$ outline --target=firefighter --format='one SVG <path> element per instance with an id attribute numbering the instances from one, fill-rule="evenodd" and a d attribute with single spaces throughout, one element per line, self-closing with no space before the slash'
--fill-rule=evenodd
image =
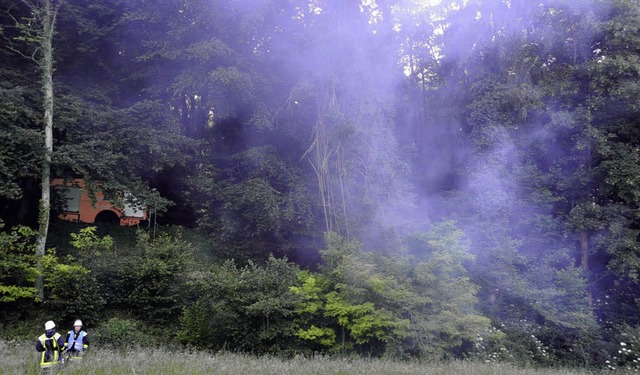
<path id="1" fill-rule="evenodd" d="M 55 324 L 52 320 L 45 322 L 45 333 L 38 337 L 36 344 L 36 350 L 42 353 L 40 362 L 40 366 L 43 371 L 56 365 L 62 361 L 62 356 L 61 356 L 65 343 L 63 338 L 55 329 Z"/>
<path id="2" fill-rule="evenodd" d="M 89 340 L 86 332 L 82 328 L 83 325 L 81 320 L 79 319 L 74 322 L 74 328 L 67 334 L 64 346 L 69 359 L 76 360 L 74 359 L 79 359 L 82 354 L 88 349 L 89 344 Z"/>

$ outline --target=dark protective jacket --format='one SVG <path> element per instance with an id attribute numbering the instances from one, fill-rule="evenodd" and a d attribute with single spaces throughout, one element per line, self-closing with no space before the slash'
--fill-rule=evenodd
<path id="1" fill-rule="evenodd" d="M 43 368 L 50 367 L 58 363 L 61 357 L 60 355 L 64 347 L 65 343 L 63 337 L 58 333 L 52 330 L 38 337 L 36 344 L 36 350 L 42 353 L 40 362 L 40 366 Z"/>

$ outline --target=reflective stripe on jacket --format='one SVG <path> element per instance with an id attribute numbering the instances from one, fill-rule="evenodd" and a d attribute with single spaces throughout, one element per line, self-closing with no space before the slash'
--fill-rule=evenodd
<path id="1" fill-rule="evenodd" d="M 43 349 L 44 349 L 41 356 L 40 367 L 49 367 L 54 365 L 58 363 L 59 359 L 59 353 L 62 349 L 59 344 L 61 338 L 60 334 L 56 332 L 53 336 L 47 338 L 46 334 L 42 334 L 38 339 Z"/>

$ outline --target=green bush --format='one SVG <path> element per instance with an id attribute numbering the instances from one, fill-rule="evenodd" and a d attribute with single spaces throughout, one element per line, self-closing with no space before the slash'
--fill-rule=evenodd
<path id="1" fill-rule="evenodd" d="M 179 233 L 172 236 L 163 232 L 154 238 L 150 238 L 149 234 L 143 231 L 138 231 L 137 254 L 129 259 L 130 268 L 128 272 L 121 275 L 130 279 L 127 283 L 133 286 L 129 293 L 125 293 L 123 302 L 132 308 L 138 314 L 136 318 L 143 319 L 153 325 L 159 327 L 177 323 L 185 302 L 185 298 L 188 294 L 189 271 L 194 268 L 193 251 L 191 244 L 183 240 Z"/>
<path id="2" fill-rule="evenodd" d="M 34 344 L 37 337 L 38 336 L 43 333 L 43 329 L 42 324 L 32 319 L 23 321 L 13 318 L 4 321 L 0 326 L 0 338 L 7 340 L 33 340 Z"/>
<path id="3" fill-rule="evenodd" d="M 611 350 L 609 358 L 605 360 L 604 364 L 607 369 L 614 370 L 626 370 L 636 372 L 640 372 L 640 326 L 632 326 L 627 324 L 623 324 L 616 328 L 617 333 L 615 339 L 615 345 L 611 345 Z"/>
<path id="4" fill-rule="evenodd" d="M 183 314 L 180 318 L 180 329 L 177 334 L 177 339 L 182 343 L 186 345 L 203 348 L 212 348 L 216 342 L 212 340 L 207 340 L 210 330 L 210 321 L 211 311 L 207 302 L 203 299 L 202 299 L 185 308 Z"/>
<path id="5" fill-rule="evenodd" d="M 181 325 L 177 337 L 182 343 L 204 348 L 237 350 L 258 353 L 280 353 L 296 347 L 293 340 L 295 333 L 293 321 L 297 297 L 289 290 L 297 281 L 296 275 L 298 268 L 287 260 L 270 257 L 266 263 L 259 265 L 251 262 L 243 267 L 238 267 L 231 260 L 216 266 L 204 277 L 201 297 L 184 310 L 180 319 Z"/>
<path id="6" fill-rule="evenodd" d="M 149 346 L 157 344 L 153 337 L 144 332 L 142 324 L 134 320 L 117 317 L 113 317 L 104 323 L 98 326 L 92 336 L 95 342 L 91 345 L 97 345 L 111 346 L 115 348 L 128 349 L 137 346 Z"/>

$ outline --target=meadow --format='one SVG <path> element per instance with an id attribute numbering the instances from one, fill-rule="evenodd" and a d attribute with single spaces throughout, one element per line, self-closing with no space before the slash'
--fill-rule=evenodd
<path id="1" fill-rule="evenodd" d="M 230 353 L 211 353 L 202 351 L 172 350 L 165 348 L 142 348 L 125 351 L 102 348 L 93 350 L 80 362 L 69 363 L 59 369 L 58 374 L 183 374 L 187 375 L 212 374 L 221 374 L 318 375 L 330 374 L 343 375 L 414 375 L 418 374 L 433 375 L 553 375 L 576 375 L 599 374 L 600 371 L 584 369 L 542 368 L 524 368 L 502 363 L 482 363 L 467 361 L 455 361 L 439 363 L 433 363 L 414 361 L 397 361 L 361 358 L 341 358 L 318 356 L 312 358 L 300 357 L 289 359 L 281 359 L 272 357 Z M 39 374 L 38 357 L 31 342 L 10 342 L 0 340 L 0 375 L 18 375 Z M 616 374 L 634 373 L 616 370 Z"/>

